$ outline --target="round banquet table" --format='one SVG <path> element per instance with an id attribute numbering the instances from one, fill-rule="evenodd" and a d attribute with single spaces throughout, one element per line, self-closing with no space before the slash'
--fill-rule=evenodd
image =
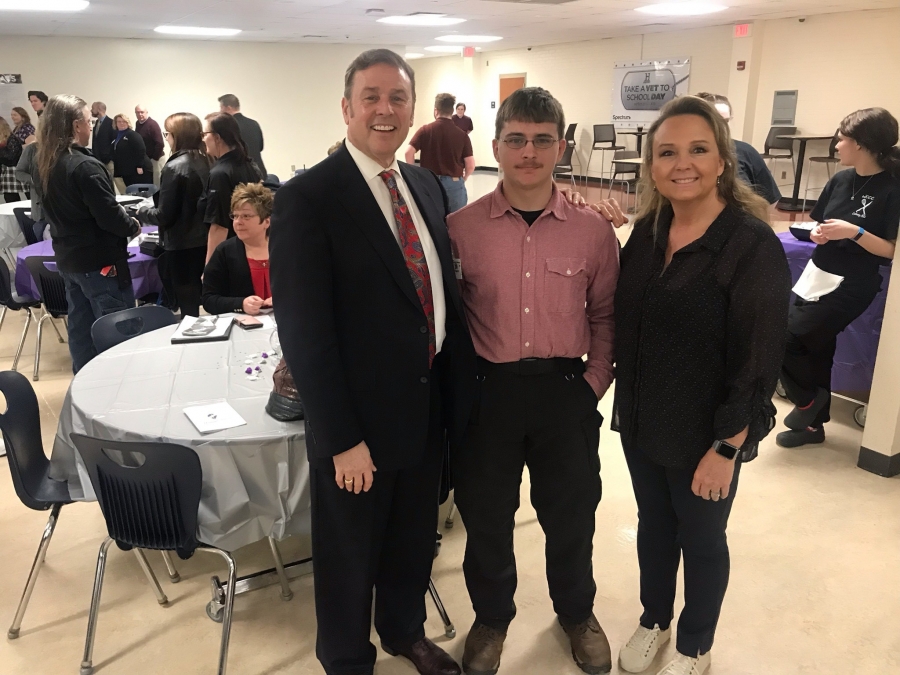
<path id="1" fill-rule="evenodd" d="M 248 357 L 271 352 L 272 316 L 264 316 L 264 328 L 248 331 L 235 326 L 227 341 L 172 345 L 170 339 L 177 326 L 169 326 L 128 340 L 98 355 L 75 376 L 64 401 L 51 459 L 51 478 L 68 481 L 71 498 L 85 502 L 95 498 L 86 470 L 69 437 L 72 431 L 104 439 L 171 442 L 195 449 L 203 470 L 203 486 L 198 516 L 199 537 L 203 542 L 231 551 L 269 536 L 281 539 L 289 535 L 309 534 L 309 476 L 303 421 L 284 423 L 273 419 L 264 411 L 272 385 L 272 375 L 279 359 L 270 357 L 263 366 L 260 378 L 252 382 L 245 372 Z M 207 434 L 199 433 L 183 412 L 184 407 L 227 401 L 248 424 Z"/>
<path id="2" fill-rule="evenodd" d="M 841 393 L 855 400 L 867 402 L 871 387 L 885 307 L 888 286 L 891 270 L 891 266 L 883 266 L 879 269 L 882 276 L 882 288 L 869 307 L 837 337 L 837 346 L 832 371 L 832 391 Z M 777 235 L 781 241 L 788 261 L 793 283 L 796 283 L 811 257 L 816 245 L 812 242 L 800 241 L 789 232 L 782 232 Z M 792 294 L 792 302 L 797 297 Z"/>

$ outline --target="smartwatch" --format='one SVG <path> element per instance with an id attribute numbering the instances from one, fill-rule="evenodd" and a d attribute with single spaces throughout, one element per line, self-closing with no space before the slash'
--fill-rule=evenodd
<path id="1" fill-rule="evenodd" d="M 712 443 L 712 449 L 718 454 L 730 460 L 734 460 L 740 450 L 740 448 L 725 441 L 717 440 Z"/>
<path id="2" fill-rule="evenodd" d="M 858 233 L 853 237 L 853 241 L 859 241 L 861 237 L 865 234 L 866 230 L 862 227 L 860 226 L 858 230 Z"/>

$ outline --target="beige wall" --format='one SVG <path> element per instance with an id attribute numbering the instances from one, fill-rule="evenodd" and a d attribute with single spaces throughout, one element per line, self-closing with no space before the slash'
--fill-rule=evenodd
<path id="1" fill-rule="evenodd" d="M 141 102 L 160 123 L 172 112 L 189 111 L 201 117 L 218 109 L 217 96 L 232 92 L 240 98 L 243 112 L 261 123 L 266 143 L 263 155 L 268 171 L 286 179 L 292 166 L 311 165 L 323 159 L 329 146 L 345 135 L 340 109 L 344 71 L 355 56 L 367 47 L 358 45 L 315 45 L 167 40 L 116 40 L 81 38 L 20 38 L 4 36 L 0 40 L 0 71 L 22 74 L 25 88 L 43 90 L 49 95 L 72 92 L 88 101 L 101 100 L 108 104 L 108 113 L 127 112 L 134 123 L 134 106 Z M 21 105 L 30 111 L 26 100 Z"/>

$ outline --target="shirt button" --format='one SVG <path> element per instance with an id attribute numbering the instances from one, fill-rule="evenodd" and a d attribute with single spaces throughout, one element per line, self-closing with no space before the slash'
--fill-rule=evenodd
<path id="1" fill-rule="evenodd" d="M 420 333 L 424 334 L 428 332 L 428 330 L 427 326 L 423 326 L 421 327 L 420 328 Z"/>
<path id="2" fill-rule="evenodd" d="M 427 384 L 428 382 L 428 378 L 426 377 L 422 377 L 421 376 L 420 381 L 423 384 Z"/>
<path id="3" fill-rule="evenodd" d="M 530 242 L 530 236 L 528 237 L 526 237 L 526 241 L 529 242 Z"/>
<path id="4" fill-rule="evenodd" d="M 525 346 L 528 347 L 530 347 L 530 343 L 529 342 L 525 342 Z"/>
<path id="5" fill-rule="evenodd" d="M 568 268 L 566 273 L 567 275 L 571 275 L 571 270 L 569 269 Z"/>
<path id="6" fill-rule="evenodd" d="M 525 276 L 527 277 L 525 278 L 530 278 L 530 272 L 526 272 Z"/>
<path id="7" fill-rule="evenodd" d="M 524 310 L 524 311 L 526 314 L 530 312 L 529 308 L 526 307 Z"/>

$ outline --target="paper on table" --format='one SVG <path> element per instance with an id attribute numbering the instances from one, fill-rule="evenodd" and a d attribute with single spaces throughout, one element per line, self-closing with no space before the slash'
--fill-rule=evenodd
<path id="1" fill-rule="evenodd" d="M 198 406 L 185 407 L 184 412 L 200 433 L 209 433 L 239 426 L 246 425 L 246 421 L 226 402 Z"/>
<path id="2" fill-rule="evenodd" d="M 797 295 L 808 302 L 814 302 L 837 289 L 843 281 L 844 277 L 826 272 L 817 267 L 810 259 L 803 272 L 792 290 Z"/>

